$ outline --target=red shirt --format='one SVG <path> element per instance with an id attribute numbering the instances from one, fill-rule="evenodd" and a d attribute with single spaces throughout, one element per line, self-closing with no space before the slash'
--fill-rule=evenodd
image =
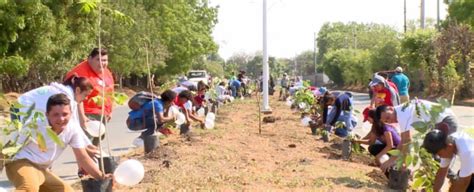
<path id="1" fill-rule="evenodd" d="M 387 80 L 389 86 L 393 88 L 395 88 L 393 89 L 397 92 L 395 93 L 399 93 L 398 89 L 396 85 L 396 84 L 389 80 Z"/>
<path id="2" fill-rule="evenodd" d="M 69 79 L 72 75 L 76 75 L 80 77 L 85 77 L 89 80 L 93 87 L 92 92 L 87 96 L 83 102 L 84 106 L 85 114 L 90 114 L 101 115 L 101 103 L 97 104 L 91 99 L 97 96 L 102 96 L 102 87 L 105 82 L 105 98 L 104 109 L 105 115 L 110 116 L 112 111 L 112 104 L 113 106 L 112 98 L 114 91 L 114 80 L 111 71 L 107 68 L 104 69 L 104 76 L 102 79 L 101 76 L 103 74 L 98 75 L 90 66 L 87 59 L 76 66 L 66 74 L 65 79 Z"/>
<path id="3" fill-rule="evenodd" d="M 204 95 L 199 94 L 194 97 L 194 101 L 197 107 L 201 107 L 203 104 L 205 100 L 204 99 Z"/>
<path id="4" fill-rule="evenodd" d="M 375 104 L 376 107 L 384 104 L 386 105 L 393 106 L 393 103 L 392 103 L 390 90 L 387 88 L 383 88 L 382 90 L 378 91 L 374 90 Z"/>

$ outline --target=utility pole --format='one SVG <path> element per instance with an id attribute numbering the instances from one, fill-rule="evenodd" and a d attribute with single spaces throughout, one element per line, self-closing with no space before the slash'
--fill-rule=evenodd
<path id="1" fill-rule="evenodd" d="M 353 37 L 354 49 L 357 49 L 357 37 L 355 29 L 354 28 L 352 29 Z"/>
<path id="2" fill-rule="evenodd" d="M 420 11 L 420 27 L 421 29 L 425 29 L 425 0 L 421 0 Z"/>
<path id="3" fill-rule="evenodd" d="M 441 28 L 440 23 L 440 0 L 437 0 L 437 28 L 439 32 Z"/>
<path id="4" fill-rule="evenodd" d="M 298 76 L 298 71 L 297 66 L 298 68 L 298 61 L 297 63 L 298 57 L 297 53 L 295 56 L 294 66 L 295 64 L 295 76 Z"/>
<path id="5" fill-rule="evenodd" d="M 269 104 L 269 67 L 268 62 L 267 41 L 267 0 L 263 0 L 263 79 L 263 83 L 262 81 L 263 87 L 263 96 L 262 111 L 265 112 L 271 112 L 271 110 Z"/>
<path id="6" fill-rule="evenodd" d="M 407 16 L 406 5 L 406 0 L 404 0 L 404 33 L 408 32 L 407 31 L 407 17 L 406 14 Z"/>
<path id="7" fill-rule="evenodd" d="M 313 57 L 314 55 L 314 60 L 315 74 L 317 74 L 317 34 L 315 31 L 314 36 L 314 53 Z"/>

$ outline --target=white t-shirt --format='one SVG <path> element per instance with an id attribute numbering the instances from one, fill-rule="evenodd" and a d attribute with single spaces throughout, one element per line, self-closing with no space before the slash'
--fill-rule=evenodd
<path id="1" fill-rule="evenodd" d="M 27 159 L 32 162 L 43 168 L 48 168 L 62 153 L 65 149 L 67 145 L 71 146 L 73 148 L 85 148 L 88 144 L 84 141 L 83 137 L 84 133 L 80 128 L 74 127 L 77 124 L 68 124 L 68 127 L 66 128 L 58 135 L 60 139 L 65 145 L 64 147 L 61 147 L 54 142 L 47 134 L 46 130 L 46 126 L 41 126 L 37 128 L 41 132 L 45 139 L 47 150 L 44 152 L 41 151 L 38 145 L 36 132 L 35 134 L 34 132 L 27 142 L 25 136 L 21 135 L 18 141 L 19 143 L 30 142 L 20 150 L 13 159 Z"/>
<path id="2" fill-rule="evenodd" d="M 216 89 L 218 98 L 220 96 L 226 95 L 225 94 L 226 90 L 224 86 L 218 86 Z"/>
<path id="3" fill-rule="evenodd" d="M 184 108 L 187 110 L 192 110 L 193 106 L 192 101 L 188 100 L 184 105 Z"/>
<path id="4" fill-rule="evenodd" d="M 25 107 L 19 109 L 20 112 L 27 112 L 27 111 L 31 105 L 35 104 L 35 110 L 46 114 L 47 104 L 48 99 L 53 95 L 57 94 L 62 93 L 66 95 L 70 101 L 71 110 L 72 114 L 69 124 L 71 127 L 77 128 L 83 132 L 81 128 L 80 125 L 80 121 L 78 112 L 77 103 L 75 99 L 74 93 L 71 87 L 61 84 L 53 82 L 49 85 L 40 87 L 29 91 L 23 94 L 18 98 L 18 102 Z M 38 126 L 48 126 L 47 121 L 38 121 Z M 91 144 L 91 143 L 87 136 L 83 133 L 83 138 L 85 143 Z M 73 126 L 70 124 L 76 124 Z"/>
<path id="5" fill-rule="evenodd" d="M 453 138 L 453 139 L 457 149 L 457 154 L 455 155 L 459 156 L 461 164 L 459 175 L 461 177 L 466 177 L 471 175 L 474 174 L 474 138 L 467 134 L 461 131 L 449 135 Z M 442 158 L 440 164 L 441 167 L 444 168 L 448 167 L 451 163 L 451 162 L 454 158 L 450 159 Z"/>
<path id="6" fill-rule="evenodd" d="M 413 129 L 412 124 L 415 122 L 421 121 L 425 122 L 429 122 L 431 118 L 431 115 L 426 113 L 425 112 L 422 107 L 422 105 L 426 106 L 426 109 L 429 111 L 433 105 L 440 105 L 429 101 L 423 100 L 412 100 L 410 102 L 406 108 L 405 109 L 405 104 L 402 104 L 394 107 L 397 116 L 397 120 L 400 127 L 400 132 L 405 132 Z M 435 123 L 437 123 L 441 122 L 445 117 L 450 116 L 455 116 L 450 108 L 446 108 L 439 116 Z M 418 105 L 420 110 L 420 118 L 416 113 L 416 102 L 418 101 Z"/>

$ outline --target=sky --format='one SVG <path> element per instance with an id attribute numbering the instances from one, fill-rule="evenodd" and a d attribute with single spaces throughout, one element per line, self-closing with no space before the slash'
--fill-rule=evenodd
<path id="1" fill-rule="evenodd" d="M 267 0 L 267 30 L 268 52 L 270 56 L 290 58 L 301 52 L 314 49 L 314 36 L 325 22 L 347 22 L 380 23 L 395 27 L 399 31 L 403 31 L 403 0 Z M 219 53 L 222 58 L 227 59 L 235 53 L 253 53 L 262 50 L 262 24 L 263 0 L 210 0 L 212 6 L 219 5 L 218 22 L 214 28 L 213 35 L 214 39 L 219 45 Z M 407 0 L 407 20 L 412 20 L 419 19 L 420 15 L 420 0 Z M 425 0 L 425 14 L 427 18 L 436 18 L 437 0 Z M 447 14 L 447 7 L 441 0 L 440 15 L 441 19 L 445 18 Z"/>

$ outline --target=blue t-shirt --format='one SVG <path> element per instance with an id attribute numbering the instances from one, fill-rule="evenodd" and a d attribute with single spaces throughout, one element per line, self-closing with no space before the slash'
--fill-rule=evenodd
<path id="1" fill-rule="evenodd" d="M 408 77 L 405 74 L 401 73 L 395 73 L 397 74 L 393 75 L 391 79 L 393 83 L 397 86 L 399 93 L 400 96 L 403 96 L 408 95 L 408 92 L 410 84 Z"/>
<path id="2" fill-rule="evenodd" d="M 153 104 L 155 108 L 155 113 L 163 113 L 164 109 L 164 105 L 162 100 L 160 99 L 155 99 L 155 100 L 147 102 L 141 106 L 140 110 L 133 110 L 129 112 L 129 118 L 132 119 L 142 118 L 145 113 L 145 116 L 152 116 L 153 112 Z"/>
<path id="3" fill-rule="evenodd" d="M 241 82 L 238 80 L 232 80 L 231 82 L 231 86 L 233 86 L 239 88 L 241 86 Z"/>

